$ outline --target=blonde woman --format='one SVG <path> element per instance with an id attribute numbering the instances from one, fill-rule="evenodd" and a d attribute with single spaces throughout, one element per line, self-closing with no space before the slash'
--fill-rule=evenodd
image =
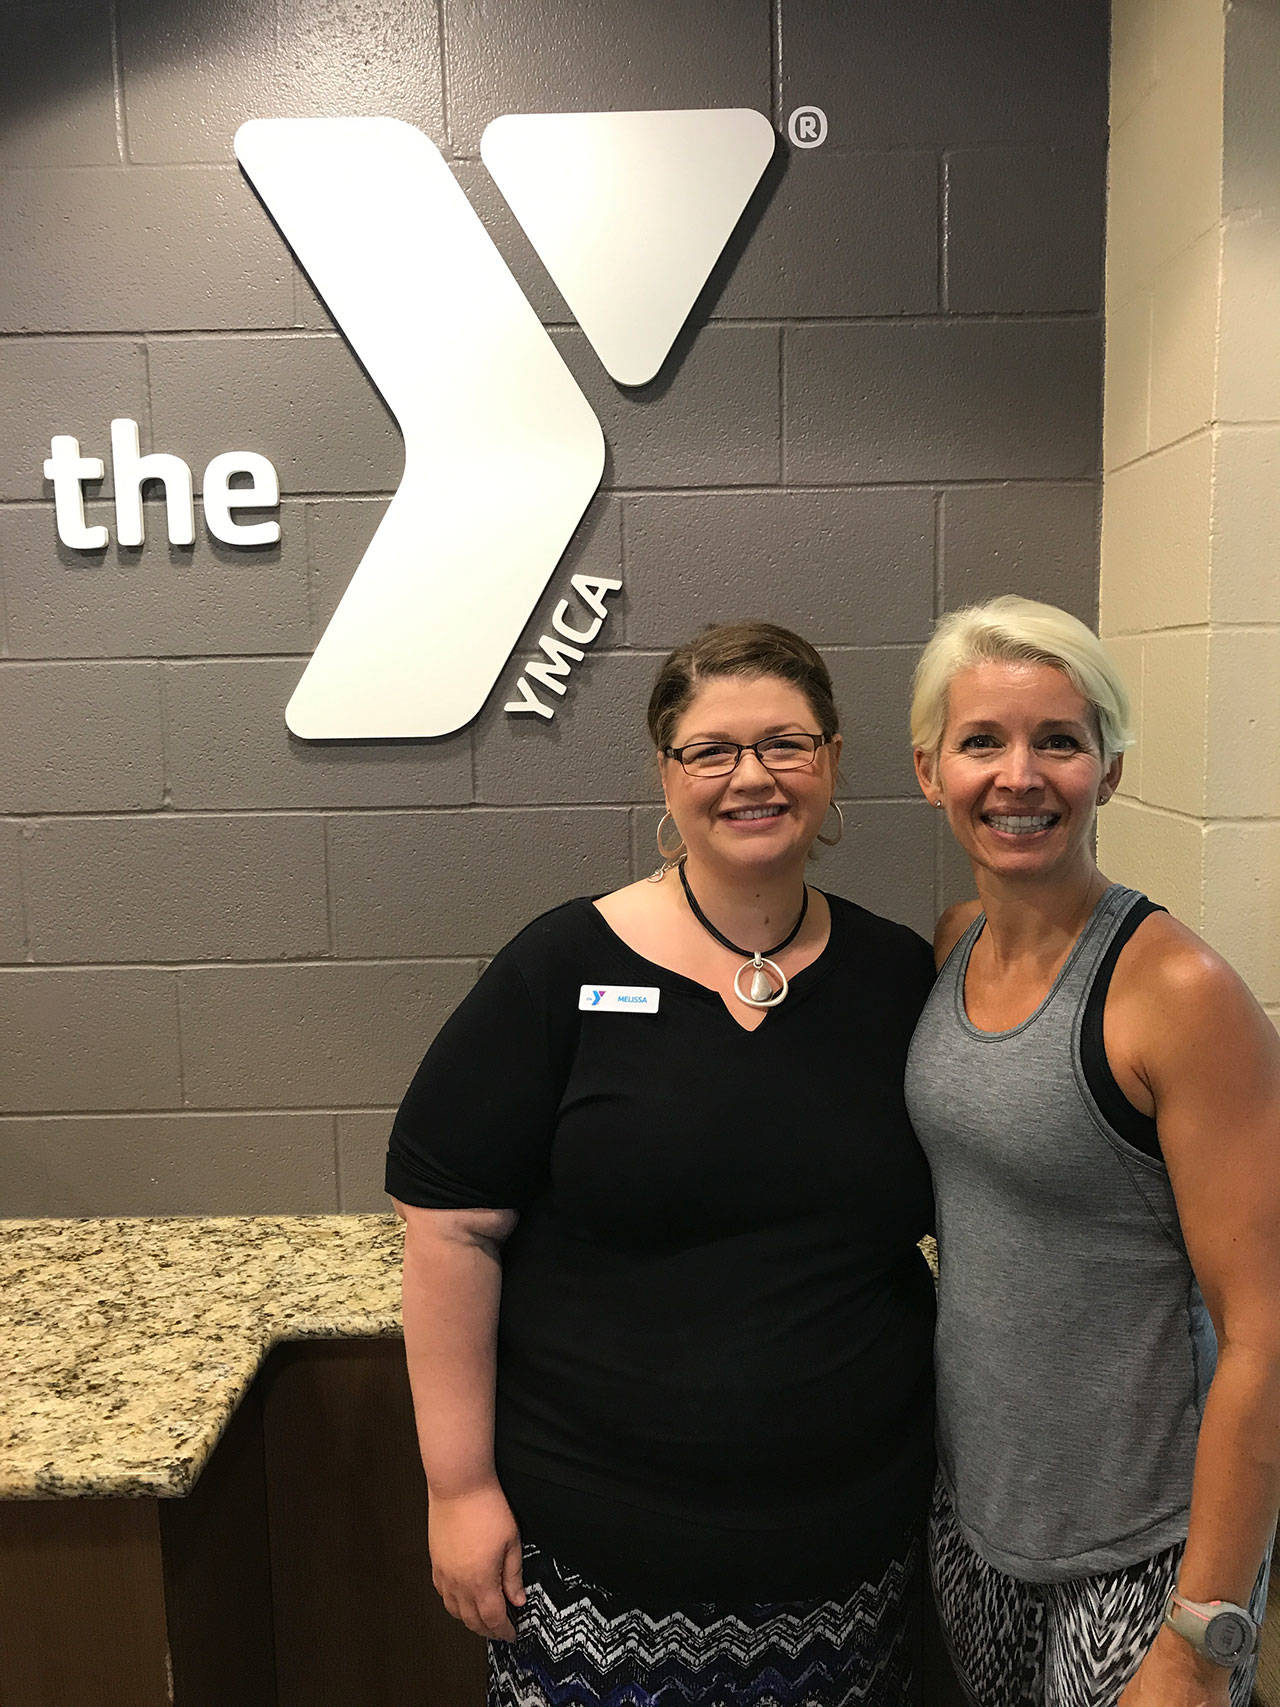
<path id="1" fill-rule="evenodd" d="M 1185 925 L 1097 868 L 1094 819 L 1118 786 L 1129 735 L 1125 689 L 1098 638 L 1068 613 L 1013 596 L 944 617 L 919 663 L 911 713 L 918 781 L 971 860 L 978 897 L 943 914 L 934 944 L 940 973 L 910 1048 L 907 1101 L 934 1175 L 941 1268 L 937 1354 L 940 1477 L 931 1522 L 931 1563 L 942 1626 L 976 1707 L 1244 1707 L 1250 1696 L 1280 1482 L 1280 1041 L 1237 975 Z"/>

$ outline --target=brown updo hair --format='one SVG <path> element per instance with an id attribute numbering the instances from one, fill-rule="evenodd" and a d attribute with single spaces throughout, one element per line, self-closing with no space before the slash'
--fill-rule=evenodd
<path id="1" fill-rule="evenodd" d="M 795 685 L 807 699 L 826 739 L 838 733 L 839 721 L 830 675 L 822 658 L 812 645 L 788 629 L 763 620 L 712 625 L 669 654 L 660 668 L 648 705 L 646 724 L 659 752 L 672 745 L 677 724 L 705 681 L 725 677 L 772 677 Z"/>

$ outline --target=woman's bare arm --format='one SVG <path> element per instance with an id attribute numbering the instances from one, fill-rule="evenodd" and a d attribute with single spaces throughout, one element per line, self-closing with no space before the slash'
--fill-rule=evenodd
<path id="1" fill-rule="evenodd" d="M 429 1490 L 429 1530 L 434 1582 L 448 1610 L 480 1635 L 510 1640 L 514 1635 L 506 1603 L 522 1604 L 520 1536 L 495 1472 L 493 1448 L 496 1343 L 501 1286 L 500 1246 L 517 1224 L 514 1210 L 428 1210 L 396 1202 L 395 1208 L 406 1224 L 402 1293 L 404 1334 L 419 1446 Z"/>
<path id="2" fill-rule="evenodd" d="M 1247 1604 L 1280 1504 L 1280 1167 L 1280 1039 L 1235 973 L 1189 931 L 1164 916 L 1144 922 L 1117 970 L 1129 1063 L 1150 1090 L 1188 1252 L 1217 1333 L 1220 1350 L 1199 1437 L 1188 1540 L 1179 1576 L 1179 1591 L 1191 1600 L 1228 1599 Z M 1226 1700 L 1225 1673 L 1206 1666 L 1180 1637 L 1165 1629 L 1123 1699 L 1124 1706 Z"/>

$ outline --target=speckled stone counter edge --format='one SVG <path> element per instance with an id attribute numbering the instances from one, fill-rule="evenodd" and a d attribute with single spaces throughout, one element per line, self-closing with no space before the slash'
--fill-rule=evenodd
<path id="1" fill-rule="evenodd" d="M 292 1339 L 381 1337 L 399 1334 L 400 1224 L 393 1215 L 300 1216 L 0 1221 L 0 1499 L 179 1497 L 189 1492 L 273 1345 Z"/>

